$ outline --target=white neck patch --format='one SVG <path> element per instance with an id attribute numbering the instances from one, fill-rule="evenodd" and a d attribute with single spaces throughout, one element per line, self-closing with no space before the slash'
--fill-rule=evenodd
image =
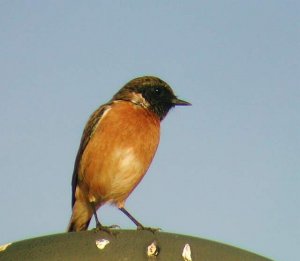
<path id="1" fill-rule="evenodd" d="M 133 102 L 135 104 L 142 106 L 142 107 L 147 109 L 148 107 L 149 109 L 150 104 L 145 99 L 142 95 L 143 94 L 138 93 L 134 93 L 133 91 L 131 98 L 131 102 Z"/>

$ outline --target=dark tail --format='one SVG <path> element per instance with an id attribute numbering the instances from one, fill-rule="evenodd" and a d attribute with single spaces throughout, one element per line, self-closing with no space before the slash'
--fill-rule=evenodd
<path id="1" fill-rule="evenodd" d="M 72 214 L 67 230 L 67 232 L 74 232 L 87 230 L 88 227 L 93 213 L 91 206 L 86 202 L 81 202 L 83 201 L 76 200 L 74 205 L 73 208 Z"/>

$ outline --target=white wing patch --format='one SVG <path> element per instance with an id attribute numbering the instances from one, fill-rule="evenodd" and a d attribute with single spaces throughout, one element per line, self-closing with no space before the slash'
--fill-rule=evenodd
<path id="1" fill-rule="evenodd" d="M 96 124 L 93 129 L 91 134 L 89 135 L 91 136 L 93 135 L 100 123 L 111 109 L 111 107 L 108 107 L 103 113 L 101 117 Z"/>

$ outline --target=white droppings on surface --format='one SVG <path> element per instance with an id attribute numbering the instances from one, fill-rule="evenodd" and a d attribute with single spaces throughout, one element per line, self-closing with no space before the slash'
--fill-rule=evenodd
<path id="1" fill-rule="evenodd" d="M 96 246 L 101 250 L 103 250 L 106 246 L 106 245 L 110 243 L 110 241 L 106 239 L 100 239 L 96 240 Z"/>
<path id="2" fill-rule="evenodd" d="M 3 251 L 5 251 L 7 248 L 8 247 L 13 243 L 6 243 L 8 244 L 0 245 L 0 252 Z"/>
<path id="3" fill-rule="evenodd" d="M 192 261 L 191 253 L 191 249 L 189 244 L 185 244 L 184 248 L 183 249 L 182 256 L 184 260 L 185 261 Z"/>
<path id="4" fill-rule="evenodd" d="M 159 252 L 159 247 L 158 249 L 157 243 L 158 242 L 154 241 L 147 247 L 147 256 L 150 257 L 154 257 L 158 256 Z"/>

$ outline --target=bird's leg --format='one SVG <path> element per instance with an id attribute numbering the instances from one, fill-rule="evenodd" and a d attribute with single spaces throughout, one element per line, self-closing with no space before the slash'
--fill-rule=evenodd
<path id="1" fill-rule="evenodd" d="M 130 214 L 124 207 L 120 207 L 119 210 L 121 210 L 132 222 L 136 225 L 138 230 L 148 230 L 152 232 L 153 233 L 162 229 L 158 228 L 145 227 Z"/>
<path id="2" fill-rule="evenodd" d="M 124 207 L 120 207 L 119 209 L 137 226 L 138 229 L 143 229 L 144 227 L 141 223 L 136 220 Z"/>
<path id="3" fill-rule="evenodd" d="M 100 231 L 101 230 L 110 234 L 114 234 L 113 233 L 111 230 L 111 229 L 118 228 L 120 227 L 117 225 L 108 226 L 104 226 L 100 223 L 98 218 L 97 216 L 95 202 L 93 201 L 89 202 L 91 203 L 92 208 L 95 219 L 96 225 L 96 231 Z"/>
<path id="4" fill-rule="evenodd" d="M 97 229 L 101 229 L 101 227 L 103 227 L 99 221 L 98 217 L 97 216 L 95 202 L 93 201 L 90 202 L 92 207 L 94 218 L 95 216 L 96 227 Z"/>

